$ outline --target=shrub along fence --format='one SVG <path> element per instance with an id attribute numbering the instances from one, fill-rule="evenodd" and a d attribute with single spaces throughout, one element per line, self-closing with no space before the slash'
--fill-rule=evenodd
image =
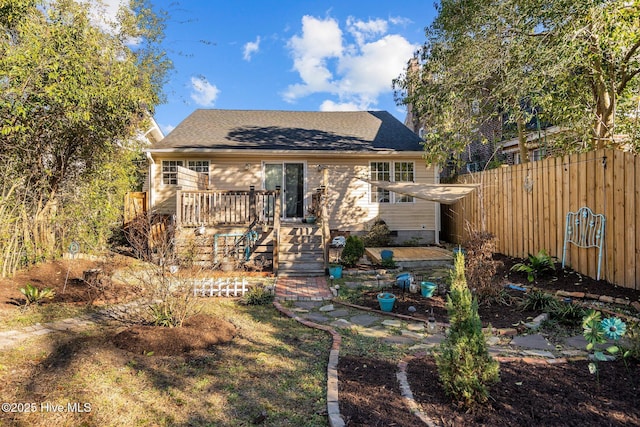
<path id="1" fill-rule="evenodd" d="M 640 290 L 640 184 L 640 157 L 617 150 L 606 149 L 558 157 L 461 176 L 459 183 L 482 183 L 479 188 L 456 204 L 442 207 L 443 238 L 462 245 L 468 236 L 468 227 L 491 232 L 497 237 L 497 252 L 522 259 L 543 249 L 561 261 L 565 232 L 565 220 L 568 212 L 574 212 L 587 205 L 595 214 L 605 214 L 606 222 L 601 278 L 620 286 Z M 587 249 L 569 245 L 567 252 L 567 264 L 579 273 L 596 278 L 598 266 L 598 248 Z"/>

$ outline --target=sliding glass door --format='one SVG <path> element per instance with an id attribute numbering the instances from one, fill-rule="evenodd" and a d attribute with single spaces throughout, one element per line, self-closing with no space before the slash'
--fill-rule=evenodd
<path id="1" fill-rule="evenodd" d="M 299 218 L 304 216 L 304 163 L 265 163 L 264 186 L 266 190 L 274 190 L 277 186 L 281 186 L 281 193 L 284 218 Z"/>

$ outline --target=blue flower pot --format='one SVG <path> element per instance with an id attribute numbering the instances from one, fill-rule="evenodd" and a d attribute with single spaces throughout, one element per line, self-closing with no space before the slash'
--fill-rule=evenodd
<path id="1" fill-rule="evenodd" d="M 389 260 L 393 258 L 393 251 L 389 250 L 382 250 L 381 253 L 381 259 L 384 260 Z"/>
<path id="2" fill-rule="evenodd" d="M 405 290 L 409 290 L 411 282 L 411 275 L 408 273 L 403 273 L 396 276 L 396 286 L 400 287 L 400 288 Z"/>
<path id="3" fill-rule="evenodd" d="M 428 298 L 433 296 L 433 294 L 437 286 L 435 283 L 429 282 L 421 282 L 421 295 Z"/>
<path id="4" fill-rule="evenodd" d="M 378 296 L 377 296 L 381 311 L 386 312 L 391 312 L 393 308 L 396 298 L 394 294 L 386 292 L 382 293 L 379 293 Z"/>
<path id="5" fill-rule="evenodd" d="M 330 266 L 329 269 L 329 274 L 335 278 L 333 279 L 338 279 L 342 278 L 342 273 L 343 269 L 342 265 L 338 265 L 336 266 Z"/>

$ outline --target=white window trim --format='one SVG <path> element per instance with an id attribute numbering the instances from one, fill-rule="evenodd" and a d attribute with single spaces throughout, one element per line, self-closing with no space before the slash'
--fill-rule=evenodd
<path id="1" fill-rule="evenodd" d="M 404 195 L 397 197 L 395 192 L 389 190 L 389 202 L 372 201 L 373 189 L 375 186 L 369 183 L 369 195 L 368 199 L 370 204 L 400 204 L 404 205 L 416 203 L 416 198 L 411 196 L 406 197 L 411 197 L 411 201 L 399 201 Z M 397 181 L 400 182 L 415 182 L 416 175 L 415 161 L 397 161 L 399 160 L 387 161 L 369 161 L 369 178 L 371 178 L 372 164 L 377 163 L 389 163 L 389 182 L 395 182 L 395 163 L 411 163 L 413 166 L 413 181 Z"/>
<path id="2" fill-rule="evenodd" d="M 176 164 L 176 166 L 184 167 L 188 169 L 192 170 L 189 164 L 191 162 L 206 162 L 208 165 L 208 172 L 206 172 L 209 182 L 211 178 L 211 161 L 208 159 L 195 159 L 193 158 L 189 159 L 165 159 L 161 161 L 160 168 L 161 180 L 162 186 L 170 187 L 174 187 L 179 184 L 171 184 L 165 183 L 164 162 L 175 162 L 181 164 Z M 204 172 L 197 172 L 200 173 L 206 173 Z M 177 174 L 176 177 L 177 180 Z"/>
<path id="3" fill-rule="evenodd" d="M 162 186 L 169 187 L 173 187 L 177 186 L 177 168 L 175 173 L 176 177 L 176 183 L 169 183 L 165 182 L 165 172 L 164 167 L 165 169 L 165 162 L 175 162 L 176 164 L 175 163 L 176 168 L 180 166 L 184 167 L 184 160 L 170 159 L 165 159 L 167 160 L 162 160 L 160 166 L 160 181 L 162 184 Z M 169 173 L 171 172 L 166 172 Z"/>

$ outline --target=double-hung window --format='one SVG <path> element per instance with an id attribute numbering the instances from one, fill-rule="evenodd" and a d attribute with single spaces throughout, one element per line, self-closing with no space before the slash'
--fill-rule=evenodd
<path id="1" fill-rule="evenodd" d="M 370 165 L 370 179 L 374 181 L 391 181 L 390 162 L 372 162 Z M 372 185 L 371 190 L 371 202 L 376 203 L 391 203 L 391 196 L 390 191 Z"/>
<path id="2" fill-rule="evenodd" d="M 209 161 L 207 160 L 189 160 L 188 163 L 188 169 L 189 169 L 196 172 L 202 173 L 209 174 Z"/>
<path id="3" fill-rule="evenodd" d="M 370 180 L 375 181 L 400 182 L 414 182 L 415 175 L 414 172 L 414 162 L 370 162 Z M 391 192 L 388 190 L 371 185 L 370 202 L 375 203 L 414 203 L 414 197 Z"/>
<path id="4" fill-rule="evenodd" d="M 178 167 L 183 167 L 183 161 L 179 160 L 162 160 L 162 181 L 164 185 L 177 185 L 178 181 Z"/>
<path id="5" fill-rule="evenodd" d="M 394 162 L 394 182 L 414 182 L 414 162 Z M 411 196 L 395 193 L 395 203 L 413 203 L 415 199 Z"/>

